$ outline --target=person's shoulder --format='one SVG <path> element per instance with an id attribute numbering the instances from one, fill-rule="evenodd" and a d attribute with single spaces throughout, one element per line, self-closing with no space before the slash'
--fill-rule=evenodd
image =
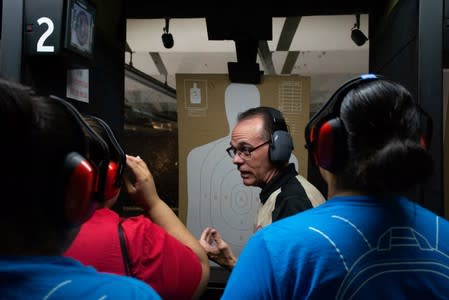
<path id="1" fill-rule="evenodd" d="M 285 178 L 282 183 L 281 186 L 281 192 L 284 194 L 297 194 L 295 193 L 305 194 L 305 190 L 295 176 L 293 174 L 290 176 Z"/>
<path id="2" fill-rule="evenodd" d="M 168 234 L 166 230 L 159 225 L 153 222 L 147 217 L 143 215 L 129 217 L 122 221 L 122 227 L 129 243 L 132 247 L 136 249 L 145 245 L 154 245 L 154 244 L 165 240 L 165 238 Z"/>
<path id="3" fill-rule="evenodd" d="M 325 202 L 325 198 L 317 188 L 300 175 L 295 175 L 297 176 L 292 176 L 283 182 L 280 195 L 281 197 L 295 201 L 299 199 L 308 199 L 311 203 L 313 207 L 317 206 Z"/>
<path id="4" fill-rule="evenodd" d="M 263 251 L 264 255 L 269 256 L 276 261 L 289 260 L 288 256 L 293 252 L 290 251 L 298 251 L 299 248 L 302 254 L 309 251 L 309 247 L 316 237 L 311 229 L 314 223 L 310 222 L 311 218 L 305 218 L 301 215 L 304 213 L 297 213 L 299 214 L 284 218 L 260 229 L 253 234 L 249 239 L 244 249 L 258 249 L 259 252 Z"/>
<path id="5" fill-rule="evenodd" d="M 303 228 L 307 223 L 308 218 L 304 218 L 303 214 L 308 210 L 289 216 L 285 217 L 274 222 L 262 228 L 255 232 L 253 236 L 258 235 L 262 238 L 269 236 L 279 236 L 279 237 L 283 236 L 289 232 L 291 233 L 295 232 L 295 234 L 301 232 Z"/>
<path id="6" fill-rule="evenodd" d="M 98 272 L 98 273 L 92 275 L 90 279 L 85 278 L 90 281 L 92 285 L 97 285 L 100 290 L 106 295 L 110 295 L 107 299 L 160 299 L 160 297 L 155 290 L 145 283 L 141 281 L 131 277 L 112 274 L 106 273 L 102 273 Z"/>
<path id="7" fill-rule="evenodd" d="M 309 227 L 315 224 L 320 223 L 327 217 L 332 214 L 332 210 L 325 203 L 319 206 L 312 209 L 307 209 L 281 219 L 263 228 L 264 234 L 275 235 L 279 235 L 286 234 L 289 232 L 297 234 L 302 235 L 306 234 L 306 232 L 310 232 Z"/>
<path id="8" fill-rule="evenodd" d="M 129 217 L 122 220 L 122 225 L 127 234 L 130 232 L 135 232 L 140 233 L 151 232 L 155 234 L 159 231 L 164 231 L 162 228 L 147 217 L 145 215 L 141 214 L 141 215 Z"/>
<path id="9" fill-rule="evenodd" d="M 306 193 L 308 197 L 311 202 L 313 207 L 315 207 L 325 202 L 325 198 L 319 190 L 310 182 L 305 178 L 299 174 L 295 177 L 300 184 Z"/>
<path id="10" fill-rule="evenodd" d="M 145 283 L 131 277 L 123 276 L 104 272 L 100 272 L 89 266 L 84 266 L 78 261 L 71 258 L 63 257 L 51 257 L 43 259 L 39 257 L 36 259 L 32 258 L 31 262 L 38 260 L 39 264 L 31 263 L 32 267 L 41 272 L 40 277 L 43 287 L 48 286 L 54 291 L 56 286 L 58 295 L 64 295 L 64 299 L 141 299 L 161 299 L 155 290 Z M 30 258 L 25 262 L 29 264 Z"/>

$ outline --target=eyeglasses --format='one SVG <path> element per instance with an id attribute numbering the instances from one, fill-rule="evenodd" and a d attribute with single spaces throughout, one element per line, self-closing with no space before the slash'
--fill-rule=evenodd
<path id="1" fill-rule="evenodd" d="M 236 149 L 235 147 L 231 146 L 228 148 L 226 150 L 229 156 L 233 159 L 237 155 L 241 158 L 245 160 L 247 160 L 251 159 L 251 153 L 256 150 L 265 145 L 271 142 L 272 141 L 267 141 L 253 148 L 247 147 L 246 146 L 241 148 L 242 149 Z"/>

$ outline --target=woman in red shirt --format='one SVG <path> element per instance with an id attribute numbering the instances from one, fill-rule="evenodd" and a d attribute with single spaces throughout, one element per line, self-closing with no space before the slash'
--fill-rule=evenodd
<path id="1" fill-rule="evenodd" d="M 111 152 L 110 161 L 124 164 L 126 160 L 126 168 L 130 175 L 123 177 L 126 189 L 131 199 L 145 211 L 144 215 L 123 219 L 115 212 L 111 208 L 115 203 L 118 196 L 119 186 L 115 192 L 105 192 L 105 200 L 88 221 L 83 224 L 77 237 L 65 254 L 95 268 L 100 271 L 133 276 L 149 284 L 165 299 L 196 299 L 204 292 L 209 278 L 209 268 L 207 256 L 197 240 L 188 230 L 171 209 L 158 195 L 152 175 L 142 158 L 132 156 L 120 157 L 122 152 L 121 148 Z M 91 127 L 106 141 L 110 150 L 120 147 L 107 124 L 100 119 L 92 118 L 85 118 Z M 119 237 L 119 226 L 121 224 L 122 238 Z"/>

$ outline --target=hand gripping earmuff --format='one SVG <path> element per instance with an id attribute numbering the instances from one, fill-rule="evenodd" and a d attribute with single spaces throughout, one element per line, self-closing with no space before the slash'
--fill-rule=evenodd
<path id="1" fill-rule="evenodd" d="M 278 163 L 287 162 L 290 158 L 292 152 L 294 148 L 292 138 L 288 131 L 286 123 L 280 111 L 272 108 L 268 108 L 267 110 L 269 113 L 272 121 L 273 127 L 273 132 L 271 137 L 271 141 L 269 151 L 269 157 L 270 161 L 274 163 Z"/>
<path id="2" fill-rule="evenodd" d="M 306 147 L 309 151 L 315 164 L 329 171 L 335 173 L 343 168 L 348 154 L 347 145 L 347 135 L 345 127 L 339 116 L 341 104 L 345 96 L 360 83 L 374 80 L 383 79 L 383 77 L 375 74 L 365 74 L 348 81 L 339 88 L 336 91 L 317 113 L 314 114 L 306 125 L 305 132 Z M 432 121 L 429 115 L 422 110 L 417 104 L 416 106 L 423 119 L 421 123 L 421 133 L 420 142 L 426 149 L 430 144 L 430 140 L 432 133 Z"/>
<path id="3" fill-rule="evenodd" d="M 101 195 L 105 184 L 105 177 L 108 167 L 109 150 L 107 145 L 101 138 L 85 121 L 78 111 L 68 102 L 56 96 L 51 95 L 50 98 L 58 102 L 64 107 L 80 126 L 84 132 L 92 136 L 94 141 L 98 144 L 99 149 L 104 153 L 105 159 L 97 164 L 90 161 L 80 154 L 75 152 L 69 153 L 65 159 L 63 169 L 63 181 L 65 185 L 64 206 L 65 220 L 68 225 L 73 226 L 77 226 L 81 224 L 90 217 L 95 210 L 98 204 L 103 200 Z"/>
<path id="4" fill-rule="evenodd" d="M 120 191 L 122 180 L 121 180 L 124 168 L 126 161 L 126 156 L 124 151 L 117 140 L 112 130 L 107 123 L 103 120 L 99 118 L 94 116 L 89 116 L 93 119 L 96 120 L 98 124 L 103 128 L 104 132 L 107 136 L 108 141 L 108 145 L 112 146 L 113 154 L 111 150 L 111 158 L 109 162 L 105 178 L 104 188 L 103 193 L 103 198 L 106 200 L 110 199 L 116 196 Z"/>

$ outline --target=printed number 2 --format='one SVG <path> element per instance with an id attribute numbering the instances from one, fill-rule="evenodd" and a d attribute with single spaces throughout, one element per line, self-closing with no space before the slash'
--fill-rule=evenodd
<path id="1" fill-rule="evenodd" d="M 37 20 L 37 22 L 39 26 L 44 23 L 48 25 L 48 28 L 42 35 L 39 39 L 37 43 L 37 52 L 54 52 L 54 46 L 44 46 L 44 44 L 46 40 L 53 32 L 54 28 L 54 24 L 52 20 L 47 17 L 42 17 Z"/>

